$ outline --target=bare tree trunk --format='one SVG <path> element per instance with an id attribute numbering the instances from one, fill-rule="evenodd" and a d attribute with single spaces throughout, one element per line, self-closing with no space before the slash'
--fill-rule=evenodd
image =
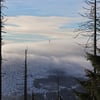
<path id="1" fill-rule="evenodd" d="M 34 93 L 32 91 L 32 100 L 36 100 L 34 98 Z"/>
<path id="2" fill-rule="evenodd" d="M 94 55 L 95 57 L 97 53 L 96 52 L 97 45 L 97 41 L 96 38 L 97 38 L 96 35 L 97 37 L 96 30 L 96 0 L 94 2 Z"/>
<path id="3" fill-rule="evenodd" d="M 25 51 L 25 72 L 24 75 L 25 73 L 24 80 L 24 100 L 27 100 L 27 48 Z"/>
<path id="4" fill-rule="evenodd" d="M 97 15 L 96 6 L 96 0 L 94 0 L 94 58 L 96 61 L 97 51 L 96 53 L 97 49 L 97 29 L 96 26 L 97 28 L 96 18 L 97 20 L 96 13 Z M 94 91 L 96 90 L 93 90 L 93 92 L 92 96 L 93 100 L 96 100 L 95 97 L 94 93 L 95 95 Z M 94 72 L 96 75 L 96 68 L 94 66 Z M 94 89 L 94 88 L 93 87 L 93 89 Z"/>
<path id="5" fill-rule="evenodd" d="M 59 74 L 58 72 L 57 79 L 57 99 L 59 100 L 60 92 L 60 87 L 59 84 L 60 86 L 59 81 Z"/>
<path id="6" fill-rule="evenodd" d="M 1 2 L 3 1 L 0 0 L 0 100 L 2 100 L 2 21 L 1 8 Z"/>

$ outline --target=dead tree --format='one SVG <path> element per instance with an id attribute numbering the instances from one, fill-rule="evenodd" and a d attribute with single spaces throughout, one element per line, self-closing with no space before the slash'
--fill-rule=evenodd
<path id="1" fill-rule="evenodd" d="M 1 46 L 0 49 L 0 98 L 2 98 L 2 56 L 1 51 L 2 53 Z M 0 40 L 0 46 L 1 44 L 1 38 Z"/>
<path id="2" fill-rule="evenodd" d="M 93 49 L 93 54 L 96 55 L 97 55 L 97 50 L 98 46 L 97 48 L 97 42 L 99 38 L 98 38 L 100 34 L 100 9 L 99 4 L 100 6 L 100 1 L 98 0 L 86 0 L 86 5 L 87 3 L 88 7 L 83 7 L 83 8 L 85 11 L 85 13 L 81 14 L 80 15 L 85 18 L 87 19 L 87 20 L 79 24 L 79 29 L 78 30 L 79 34 L 77 34 L 76 38 L 80 33 L 82 36 L 88 37 L 88 38 L 87 42 L 85 46 L 86 48 L 89 47 L 89 44 L 88 44 L 91 39 L 93 43 L 92 42 L 93 47 L 92 45 Z"/>
<path id="3" fill-rule="evenodd" d="M 96 26 L 97 28 L 96 23 L 96 18 L 97 20 L 96 14 L 97 16 L 96 7 L 96 0 L 94 2 L 94 53 L 95 57 L 97 53 L 96 54 L 97 42 L 97 33 Z"/>
<path id="4" fill-rule="evenodd" d="M 3 0 L 0 0 L 0 100 L 2 100 L 2 30 L 3 24 L 2 26 L 3 22 L 2 21 L 4 17 L 3 17 L 1 9 L 3 7 L 2 2 L 3 4 Z"/>
<path id="5" fill-rule="evenodd" d="M 24 80 L 24 100 L 27 100 L 27 48 L 25 51 L 25 67 Z"/>

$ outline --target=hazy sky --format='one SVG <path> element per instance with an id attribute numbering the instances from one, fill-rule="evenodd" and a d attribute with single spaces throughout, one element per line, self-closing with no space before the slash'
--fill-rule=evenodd
<path id="1" fill-rule="evenodd" d="M 3 38 L 6 40 L 12 41 L 16 40 L 23 41 L 29 41 L 27 38 L 33 37 L 33 41 L 36 40 L 40 40 L 57 39 L 66 37 L 66 35 L 73 33 L 73 29 L 75 29 L 77 25 L 76 23 L 80 22 L 81 19 L 79 14 L 78 13 L 82 11 L 82 7 L 84 2 L 83 0 L 5 0 L 4 5 L 7 6 L 8 9 L 4 8 L 4 12 L 7 16 L 7 20 L 5 30 L 8 33 L 9 33 L 9 36 L 8 35 L 4 35 Z M 15 38 L 15 39 L 12 38 L 16 37 Z M 19 33 L 21 34 L 18 34 Z"/>

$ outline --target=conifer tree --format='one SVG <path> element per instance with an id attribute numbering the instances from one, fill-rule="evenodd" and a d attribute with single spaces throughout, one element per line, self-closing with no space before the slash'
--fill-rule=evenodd
<path id="1" fill-rule="evenodd" d="M 3 25 L 3 21 L 4 17 L 2 13 L 3 1 L 4 0 L 0 0 L 0 100 L 2 100 L 2 31 L 3 33 L 2 29 Z"/>
<path id="2" fill-rule="evenodd" d="M 80 30 L 85 30 L 85 32 L 91 32 L 89 33 L 93 32 L 93 34 L 91 35 L 90 33 L 90 36 L 94 36 L 93 37 L 93 44 L 94 52 L 93 54 L 89 53 L 85 53 L 87 54 L 87 59 L 91 62 L 93 69 L 94 70 L 90 70 L 86 69 L 85 72 L 86 70 L 86 74 L 87 80 L 78 80 L 79 84 L 86 90 L 84 91 L 80 91 L 82 92 L 74 90 L 74 92 L 77 96 L 79 100 L 100 100 L 100 56 L 98 55 L 97 54 L 97 38 L 98 34 L 100 31 L 100 11 L 98 11 L 97 6 L 100 2 L 100 1 L 94 0 L 86 0 L 86 3 L 92 8 L 90 9 L 84 8 L 90 12 L 88 13 L 84 13 L 86 14 L 82 16 L 89 18 L 89 21 L 86 22 L 80 26 Z"/>

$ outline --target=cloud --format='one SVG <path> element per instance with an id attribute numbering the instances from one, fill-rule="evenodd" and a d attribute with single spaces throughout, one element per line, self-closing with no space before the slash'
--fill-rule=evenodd
<path id="1" fill-rule="evenodd" d="M 76 45 L 70 38 L 66 40 L 52 40 L 50 44 L 47 40 L 47 42 L 25 43 L 17 43 L 7 44 L 2 47 L 3 54 L 2 52 L 3 60 L 3 73 L 6 73 L 3 78 L 3 92 L 5 95 L 12 94 L 12 93 L 17 91 L 18 89 L 16 85 L 17 83 L 22 82 L 23 77 L 22 77 L 24 70 L 24 69 L 25 49 L 28 48 L 28 72 L 29 78 L 28 85 L 30 88 L 33 84 L 34 79 L 48 76 L 52 70 L 61 70 L 65 72 L 67 74 L 65 75 L 70 75 L 76 77 L 83 77 L 85 73 L 84 72 L 84 68 L 88 68 L 91 69 L 91 64 L 83 57 L 84 53 L 83 49 Z M 20 81 L 18 80 L 20 77 Z M 10 82 L 14 81 L 13 82 L 13 83 Z M 33 77 L 30 77 L 31 76 Z"/>
<path id="2" fill-rule="evenodd" d="M 63 24 L 70 24 L 75 22 L 79 20 L 77 18 L 63 17 L 52 16 L 48 17 L 44 17 L 30 16 L 17 16 L 15 17 L 7 17 L 8 21 L 7 19 L 5 30 L 5 31 L 9 33 L 18 33 L 23 34 L 21 33 L 27 34 L 31 33 L 32 34 L 39 34 L 49 36 L 53 36 L 57 37 L 61 36 L 60 37 L 64 35 L 70 31 L 70 30 L 63 28 L 61 28 L 65 25 Z"/>
<path id="3" fill-rule="evenodd" d="M 52 62 L 61 64 L 59 63 L 63 62 L 61 63 L 65 63 L 67 64 L 68 62 L 73 63 L 73 62 L 78 64 L 81 65 L 85 62 L 83 55 L 85 55 L 83 48 L 82 48 L 77 45 L 70 39 L 68 40 L 55 40 L 51 41 L 50 45 L 48 41 L 46 42 L 26 43 L 22 43 L 18 44 L 20 43 L 7 44 L 3 46 L 3 56 L 4 58 L 8 57 L 7 58 L 11 57 L 16 59 L 15 57 L 19 57 L 24 60 L 24 52 L 27 47 L 28 49 L 28 51 L 29 61 L 36 60 L 38 62 L 44 63 L 45 62 Z M 86 62 L 85 64 L 87 64 L 86 66 L 83 67 L 86 67 L 88 65 Z M 45 60 L 47 59 L 48 61 Z M 13 58 L 12 60 L 14 60 Z M 63 67 L 62 65 L 61 67 Z"/>

